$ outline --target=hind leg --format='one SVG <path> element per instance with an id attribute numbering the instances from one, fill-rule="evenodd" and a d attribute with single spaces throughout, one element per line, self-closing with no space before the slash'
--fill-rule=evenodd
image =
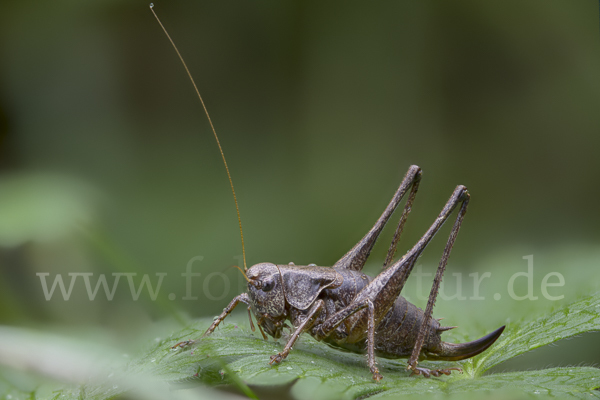
<path id="1" fill-rule="evenodd" d="M 433 370 L 417 367 L 419 355 L 422 349 L 425 337 L 427 333 L 432 315 L 434 305 L 438 294 L 439 288 L 447 263 L 449 257 L 457 235 L 465 216 L 470 196 L 465 186 L 458 186 L 445 208 L 454 208 L 460 201 L 462 204 L 452 229 L 438 267 L 432 288 L 429 297 L 423 320 L 410 358 L 408 364 L 407 368 L 412 371 L 412 375 L 423 375 L 428 378 L 431 375 L 438 377 L 442 374 L 449 375 L 453 370 L 463 371 L 459 368 L 452 368 Z"/>
<path id="2" fill-rule="evenodd" d="M 412 165 L 409 169 L 392 199 L 378 220 L 368 233 L 349 251 L 339 260 L 335 263 L 334 267 L 343 268 L 357 271 L 361 271 L 376 241 L 387 222 L 397 207 L 409 188 L 411 188 L 409 199 L 406 204 L 400 222 L 395 239 L 390 248 L 390 252 L 395 252 L 395 247 L 396 239 L 401 231 L 409 212 L 421 178 L 421 170 L 417 165 Z"/>

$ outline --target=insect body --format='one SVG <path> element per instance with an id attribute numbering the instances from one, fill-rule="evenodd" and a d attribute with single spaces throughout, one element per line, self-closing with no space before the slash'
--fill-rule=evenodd
<path id="1" fill-rule="evenodd" d="M 438 321 L 431 318 L 433 308 L 448 259 L 469 202 L 469 195 L 465 186 L 457 186 L 439 215 L 423 237 L 400 259 L 392 263 L 398 241 L 411 208 L 421 179 L 421 169 L 413 165 L 409 169 L 398 189 L 383 213 L 369 232 L 332 267 L 281 265 L 261 263 L 248 268 L 245 275 L 248 282 L 248 292 L 235 297 L 208 329 L 203 337 L 212 333 L 228 314 L 241 302 L 247 305 L 252 330 L 254 330 L 251 313 L 257 318 L 259 329 L 266 340 L 265 330 L 271 337 L 280 338 L 287 321 L 292 323 L 291 335 L 282 351 L 271 357 L 270 364 L 279 363 L 287 357 L 299 335 L 306 332 L 318 340 L 352 351 L 367 352 L 368 365 L 376 381 L 383 378 L 376 366 L 375 355 L 390 358 L 409 357 L 407 368 L 414 374 L 428 376 L 449 375 L 454 368 L 431 370 L 417 366 L 419 359 L 456 361 L 474 356 L 490 347 L 502 333 L 504 326 L 478 340 L 462 344 L 447 343 L 441 340 L 441 333 L 453 327 L 441 327 Z M 421 310 L 399 295 L 418 258 L 455 208 L 461 205 L 439 265 L 425 311 Z M 409 193 L 381 273 L 373 279 L 361 271 L 380 233 L 406 193 Z M 195 83 L 180 53 L 150 4 L 150 8 L 176 51 L 192 83 L 209 121 L 227 172 L 238 214 L 245 270 L 245 254 L 240 215 L 230 173 L 214 127 Z M 191 340 L 177 344 L 173 347 L 184 347 L 195 342 Z"/>
<path id="2" fill-rule="evenodd" d="M 442 341 L 441 333 L 454 327 L 442 327 L 437 320 L 431 318 L 432 311 L 449 255 L 466 211 L 469 195 L 465 186 L 458 186 L 434 222 L 422 238 L 399 260 L 389 265 L 419 185 L 421 170 L 416 166 L 411 166 L 391 201 L 372 229 L 345 255 L 332 267 L 281 265 L 266 263 L 256 264 L 247 270 L 248 292 L 235 297 L 209 328 L 203 337 L 213 332 L 223 319 L 241 302 L 248 305 L 248 311 L 255 315 L 260 330 L 275 338 L 281 337 L 286 321 L 290 321 L 292 333 L 283 351 L 271 357 L 270 364 L 279 363 L 286 358 L 299 335 L 306 332 L 316 339 L 347 350 L 367 353 L 369 367 L 375 380 L 379 381 L 382 377 L 376 365 L 375 356 L 390 358 L 408 358 L 408 369 L 417 374 L 440 376 L 460 368 L 449 368 L 432 370 L 416 366 L 420 359 L 455 361 L 475 356 L 490 347 L 502 333 L 504 326 L 474 342 L 455 344 Z M 399 295 L 415 263 L 433 237 L 459 204 L 460 208 L 438 268 L 425 312 L 421 310 Z M 371 278 L 361 272 L 378 236 L 396 208 L 410 188 L 409 195 L 382 271 L 377 277 Z M 194 342 L 188 341 L 175 345 L 182 347 Z"/>

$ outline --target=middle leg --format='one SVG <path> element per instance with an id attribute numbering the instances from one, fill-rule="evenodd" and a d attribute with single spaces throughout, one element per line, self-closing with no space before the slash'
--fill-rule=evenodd
<path id="1" fill-rule="evenodd" d="M 351 316 L 367 307 L 368 312 L 367 317 L 367 363 L 373 376 L 373 380 L 380 381 L 383 377 L 376 366 L 374 351 L 375 335 L 375 307 L 373 303 L 370 299 L 366 299 L 360 302 L 354 302 L 349 305 L 330 317 L 321 324 L 313 329 L 313 337 L 319 341 L 331 335 L 341 323 Z M 354 329 L 365 329 L 360 324 Z"/>

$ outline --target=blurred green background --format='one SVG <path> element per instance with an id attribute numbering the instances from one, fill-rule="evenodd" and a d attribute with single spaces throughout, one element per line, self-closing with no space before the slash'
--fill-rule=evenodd
<path id="1" fill-rule="evenodd" d="M 599 289 L 600 245 L 600 160 L 600 39 L 597 1 L 458 1 L 449 2 L 417 1 L 359 2 L 233 2 L 158 1 L 155 8 L 186 60 L 206 102 L 226 154 L 240 203 L 249 265 L 261 262 L 331 265 L 367 232 L 385 207 L 411 163 L 423 167 L 423 180 L 400 247 L 406 251 L 427 229 L 457 184 L 468 185 L 473 199 L 447 269 L 447 294 L 456 292 L 454 273 L 463 273 L 463 295 L 473 295 L 471 272 L 491 272 L 478 291 L 485 301 L 438 300 L 434 314 L 468 332 L 470 327 L 491 330 L 508 321 L 532 318 Z M 243 279 L 231 266 L 240 262 L 241 249 L 234 205 L 218 150 L 198 101 L 178 59 L 144 1 L 3 1 L 0 11 L 0 323 L 102 338 L 125 348 L 165 318 L 215 316 L 243 287 Z M 155 287 L 158 273 L 166 273 L 156 302 L 144 292 L 135 302 L 123 277 L 111 302 L 102 291 L 90 302 L 80 277 L 68 302 L 57 296 L 46 302 L 38 273 L 49 273 L 48 282 L 71 273 L 91 272 L 94 287 L 99 274 L 127 273 L 149 274 Z M 598 335 L 588 335 L 526 356 L 506 369 L 600 362 Z M 534 301 L 514 301 L 507 294 L 507 282 L 514 273 L 527 271 L 526 255 L 534 255 Z M 545 301 L 540 291 L 541 280 L 549 271 L 563 274 L 566 285 L 548 290 L 563 300 Z M 423 271 L 433 273 L 445 243 L 446 228 L 422 258 Z M 190 258 L 204 257 L 192 267 L 201 276 L 192 280 L 194 301 L 185 301 L 186 282 L 181 276 Z M 377 274 L 393 230 L 389 229 L 371 257 L 370 273 Z M 230 290 L 218 276 L 204 285 L 211 271 L 226 275 Z M 519 277 L 515 290 L 520 296 L 527 291 L 527 282 Z M 419 305 L 424 306 L 410 286 L 405 293 Z M 206 297 L 206 286 L 217 300 Z"/>

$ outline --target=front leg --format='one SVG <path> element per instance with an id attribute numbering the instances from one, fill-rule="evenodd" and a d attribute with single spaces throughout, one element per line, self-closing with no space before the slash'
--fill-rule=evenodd
<path id="1" fill-rule="evenodd" d="M 250 300 L 248 294 L 244 293 L 243 294 L 236 296 L 223 311 L 214 321 L 212 325 L 206 331 L 201 338 L 203 338 L 212 333 L 216 328 L 233 310 L 240 302 L 250 305 Z M 180 342 L 173 346 L 172 345 L 172 350 L 178 347 L 182 348 L 193 344 L 198 340 L 188 340 L 186 341 Z"/>
<path id="2" fill-rule="evenodd" d="M 282 352 L 279 352 L 278 354 L 271 356 L 269 364 L 278 364 L 289 355 L 289 353 L 300 334 L 311 327 L 314 323 L 315 319 L 321 311 L 324 305 L 323 300 L 317 300 L 310 308 L 306 317 L 300 324 L 292 334 L 290 338 L 286 344 Z"/>

